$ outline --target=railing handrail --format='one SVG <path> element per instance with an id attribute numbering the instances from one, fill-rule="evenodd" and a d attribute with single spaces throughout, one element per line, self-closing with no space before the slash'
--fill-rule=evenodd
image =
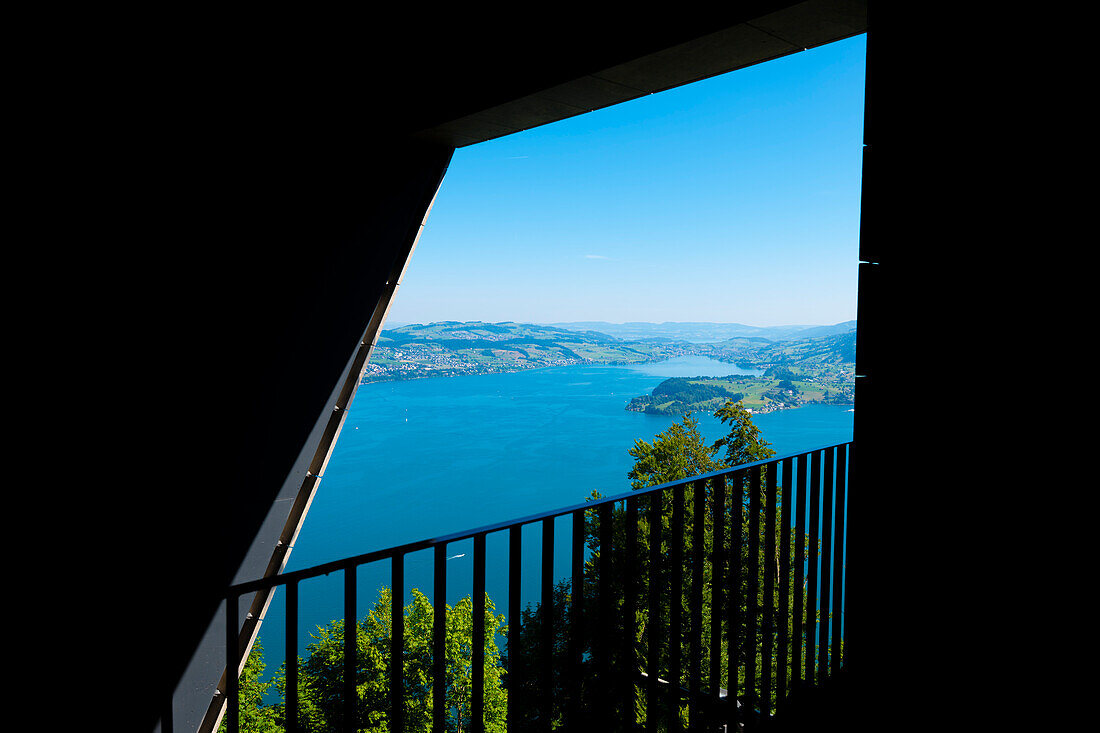
<path id="1" fill-rule="evenodd" d="M 429 549 L 438 545 L 456 542 L 514 527 L 541 521 L 548 518 L 568 515 L 583 509 L 593 509 L 605 504 L 615 503 L 637 497 L 740 472 L 746 472 L 754 468 L 804 456 L 844 445 L 851 445 L 853 441 L 844 441 L 722 469 L 636 490 L 629 490 L 610 496 L 576 503 L 560 508 L 541 512 L 516 519 L 501 521 L 479 527 L 406 543 L 364 553 L 298 570 L 232 585 L 226 590 L 226 597 L 237 596 L 328 574 L 348 568 Z"/>
<path id="2" fill-rule="evenodd" d="M 491 603 L 485 592 L 487 535 L 508 534 L 509 650 L 521 628 L 522 527 L 542 522 L 541 606 L 546 613 L 536 650 L 529 655 L 541 691 L 532 711 L 545 722 L 557 711 L 573 721 L 581 715 L 581 672 L 587 643 L 600 677 L 610 674 L 613 656 L 631 669 L 642 661 L 632 632 L 614 642 L 612 573 L 623 573 L 623 619 L 635 618 L 639 591 L 639 498 L 649 517 L 649 567 L 667 569 L 667 577 L 649 584 L 645 706 L 650 729 L 663 717 L 678 721 L 684 699 L 692 726 L 716 715 L 728 725 L 756 726 L 753 716 L 777 714 L 795 687 L 821 683 L 842 667 L 846 489 L 851 440 L 724 468 L 644 488 L 628 490 L 513 519 L 381 549 L 229 587 L 225 597 L 226 668 L 223 699 L 216 694 L 210 710 L 227 711 L 229 731 L 240 730 L 240 673 L 263 615 L 249 612 L 240 628 L 240 599 L 249 593 L 287 586 L 287 711 L 294 730 L 298 714 L 298 584 L 303 580 L 340 571 L 344 576 L 344 629 L 353 628 L 359 617 L 356 577 L 358 566 L 389 559 L 392 589 L 405 588 L 405 555 L 433 549 L 432 681 L 432 730 L 444 731 L 447 713 L 445 644 L 447 607 L 446 551 L 450 543 L 473 539 L 473 568 L 470 719 L 481 732 L 485 723 L 486 605 Z M 555 519 L 571 515 L 571 588 L 582 589 L 590 572 L 597 581 L 593 598 L 582 601 L 568 623 L 567 684 L 555 693 L 555 642 L 554 599 Z M 392 602 L 388 673 L 391 723 L 399 730 L 404 723 L 406 699 L 402 682 L 405 629 L 404 605 Z M 353 722 L 361 710 L 357 686 L 356 634 L 343 634 L 341 719 Z M 601 551 L 596 569 L 586 567 L 585 556 L 591 510 L 599 514 L 598 541 Z M 636 709 L 642 690 L 627 675 L 613 688 L 624 710 Z M 704 573 L 710 564 L 712 609 L 708 639 L 703 639 Z M 509 653 L 508 688 L 522 689 L 527 674 Z M 666 495 L 671 494 L 667 556 L 661 551 Z M 662 646 L 667 646 L 668 690 L 659 694 Z M 623 539 L 613 539 L 615 504 L 623 503 Z M 687 619 L 681 602 L 668 603 L 666 639 L 662 607 L 665 591 L 687 602 Z M 704 547 L 708 515 L 715 533 L 709 557 Z M 509 730 L 527 713 L 508 705 Z M 728 690 L 724 710 L 719 702 L 724 661 Z M 598 628 L 587 642 L 584 634 L 591 614 Z M 730 511 L 729 550 L 723 549 L 727 530 L 722 519 Z M 794 503 L 778 491 L 784 486 L 794 487 Z M 687 491 L 698 504 L 686 518 Z M 793 620 L 775 624 L 776 608 Z M 710 669 L 703 671 L 702 659 L 709 648 Z M 757 645 L 764 666 L 757 669 Z M 690 557 L 684 547 L 690 530 Z M 749 502 L 747 515 L 737 510 Z"/>

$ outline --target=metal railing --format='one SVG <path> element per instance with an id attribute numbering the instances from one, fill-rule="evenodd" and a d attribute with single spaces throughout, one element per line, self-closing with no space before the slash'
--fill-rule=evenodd
<path id="1" fill-rule="evenodd" d="M 485 730 L 486 538 L 499 532 L 508 535 L 507 655 L 503 658 L 508 730 L 580 729 L 599 722 L 602 730 L 755 729 L 796 701 L 800 688 L 819 684 L 843 667 L 846 488 L 852 443 L 843 443 L 602 498 L 518 519 L 380 550 L 231 587 L 227 595 L 226 670 L 241 670 L 244 662 L 239 620 L 240 598 L 282 585 L 286 593 L 286 730 L 299 731 L 298 584 L 317 576 L 344 573 L 343 629 L 358 629 L 357 568 L 390 560 L 392 596 L 389 645 L 387 730 L 405 730 L 404 617 L 405 556 L 429 549 L 433 556 L 432 650 L 445 649 L 448 545 L 473 540 L 470 730 Z M 542 524 L 541 599 L 534 613 L 520 609 L 522 527 Z M 356 692 L 356 633 L 344 633 L 342 719 L 353 725 L 367 713 Z M 447 659 L 434 651 L 431 662 L 432 731 L 448 730 Z M 570 576 L 564 584 L 554 583 L 555 520 L 572 517 Z M 224 692 L 228 732 L 235 733 L 240 725 L 238 675 L 229 674 Z"/>

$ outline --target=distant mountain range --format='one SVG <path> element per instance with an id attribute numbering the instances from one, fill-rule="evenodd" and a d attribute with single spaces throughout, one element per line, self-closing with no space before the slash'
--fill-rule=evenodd
<path id="1" fill-rule="evenodd" d="M 753 368 L 802 365 L 823 378 L 846 362 L 854 362 L 855 321 L 828 326 L 751 327 L 740 324 L 698 323 L 634 323 L 578 322 L 552 325 L 509 322 L 494 323 L 446 321 L 427 324 L 411 324 L 382 330 L 363 378 L 368 381 L 479 374 L 578 364 L 632 364 L 661 361 L 684 356 L 703 356 L 733 364 L 746 364 Z M 848 379 L 840 371 L 829 379 Z"/>
<path id="2" fill-rule="evenodd" d="M 553 327 L 574 331 L 595 331 L 626 340 L 668 339 L 700 343 L 715 342 L 736 338 L 757 338 L 773 342 L 845 334 L 856 327 L 856 321 L 852 320 L 832 325 L 792 325 L 760 327 L 736 323 L 686 322 L 651 323 L 647 322 L 630 322 L 618 324 L 606 322 L 570 322 L 546 324 Z"/>

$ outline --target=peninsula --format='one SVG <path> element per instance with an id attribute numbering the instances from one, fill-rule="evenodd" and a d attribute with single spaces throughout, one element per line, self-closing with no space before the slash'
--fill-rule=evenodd
<path id="1" fill-rule="evenodd" d="M 690 412 L 714 412 L 728 400 L 739 401 L 756 414 L 811 404 L 854 404 L 855 329 L 842 335 L 792 340 L 780 343 L 727 345 L 727 353 L 736 352 L 739 366 L 763 370 L 761 376 L 737 375 L 718 377 L 673 378 L 664 381 L 649 394 L 633 398 L 625 409 L 651 414 L 674 415 Z"/>

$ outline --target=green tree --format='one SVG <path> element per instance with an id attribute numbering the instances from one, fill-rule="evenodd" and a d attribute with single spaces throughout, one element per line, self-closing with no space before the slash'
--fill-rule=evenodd
<path id="1" fill-rule="evenodd" d="M 628 473 L 632 488 L 636 490 L 718 470 L 724 467 L 723 462 L 713 459 L 722 440 L 711 447 L 706 446 L 698 428 L 698 421 L 689 413 L 684 416 L 680 423 L 673 423 L 666 432 L 656 434 L 652 444 L 638 438 L 628 453 L 636 460 Z"/>
<path id="2" fill-rule="evenodd" d="M 266 667 L 263 657 L 263 648 L 261 641 L 257 638 L 248 657 L 238 683 L 240 730 L 255 733 L 281 733 L 283 729 L 281 722 L 283 718 L 281 705 L 268 706 L 264 704 L 264 697 L 275 682 L 263 680 L 263 673 Z M 219 728 L 219 733 L 224 733 L 228 729 L 224 715 Z"/>
<path id="3" fill-rule="evenodd" d="M 726 653 L 729 624 L 722 624 L 721 658 L 710 660 L 711 609 L 714 489 L 710 482 L 697 482 L 684 487 L 681 584 L 679 599 L 670 594 L 673 511 L 673 491 L 650 494 L 638 502 L 638 530 L 635 540 L 635 617 L 624 617 L 625 582 L 623 563 L 626 534 L 625 509 L 618 505 L 611 510 L 612 537 L 610 554 L 601 547 L 600 515 L 595 509 L 586 511 L 585 532 L 588 552 L 583 593 L 574 594 L 567 581 L 555 588 L 555 657 L 563 660 L 573 607 L 578 600 L 583 603 L 585 661 L 581 691 L 585 710 L 614 707 L 613 720 L 645 720 L 647 704 L 644 684 L 638 684 L 633 717 L 609 691 L 614 686 L 596 679 L 598 649 L 612 649 L 609 680 L 634 679 L 649 666 L 649 588 L 656 582 L 661 603 L 659 610 L 660 647 L 654 650 L 664 678 L 669 678 L 669 625 L 673 603 L 679 602 L 681 625 L 678 639 L 681 663 L 676 675 L 681 686 L 686 688 L 691 632 L 690 591 L 698 573 L 703 593 L 701 628 L 704 650 L 700 666 L 701 680 L 709 679 L 711 664 L 719 664 L 720 684 L 728 689 Z M 689 414 L 650 441 L 638 440 L 629 452 L 635 462 L 627 475 L 635 491 L 765 459 L 775 454 L 751 420 L 751 415 L 740 402 L 729 401 L 714 414 L 730 427 L 727 435 L 709 446 L 699 432 L 697 421 Z M 753 490 L 762 498 L 767 472 L 760 471 L 754 488 L 746 476 L 743 487 L 734 487 L 728 478 L 723 509 L 724 518 L 723 547 L 725 557 L 740 556 L 741 577 L 738 598 L 743 626 L 749 590 L 756 589 L 758 607 L 764 607 L 762 576 L 767 563 L 777 563 L 780 551 L 776 529 L 776 557 L 765 558 L 765 527 L 761 517 L 758 541 L 758 578 L 749 578 L 749 516 Z M 524 613 L 518 649 L 533 660 L 539 655 L 543 610 L 537 606 Z M 656 568 L 650 566 L 651 504 L 658 501 L 661 530 L 660 562 Z M 754 648 L 739 647 L 739 684 L 743 690 L 745 661 L 755 654 L 758 679 L 762 668 L 763 638 L 758 632 Z M 568 701 L 568 688 L 556 662 L 554 684 L 555 720 L 560 720 Z M 696 567 L 694 530 L 696 511 L 703 512 L 703 562 Z M 600 580 L 606 583 L 611 600 L 610 619 L 598 619 Z M 635 648 L 636 669 L 624 669 L 618 652 L 627 637 Z M 730 527 L 743 526 L 740 538 L 734 541 Z M 533 706 L 539 691 L 532 689 L 525 694 Z M 686 701 L 679 711 L 682 722 L 687 723 Z M 663 694 L 658 707 L 665 716 L 667 700 Z M 784 621 L 776 616 L 770 620 L 776 627 Z M 776 496 L 781 504 L 783 491 L 779 486 Z M 724 448 L 726 461 L 717 455 Z M 601 498 L 597 491 L 590 498 Z"/>
<path id="4" fill-rule="evenodd" d="M 713 448 L 717 451 L 724 447 L 726 451 L 724 461 L 725 465 L 730 467 L 765 460 L 775 455 L 770 443 L 764 440 L 758 428 L 752 422 L 751 414 L 740 401 L 727 400 L 724 406 L 718 409 L 713 415 L 730 426 L 728 434 L 714 443 Z"/>
<path id="5" fill-rule="evenodd" d="M 771 603 L 764 598 L 764 573 L 768 566 L 777 571 L 782 551 L 779 526 L 774 527 L 775 555 L 765 558 L 767 528 L 763 513 L 767 468 L 763 466 L 757 474 L 747 473 L 737 487 L 732 476 L 725 479 L 723 513 L 723 557 L 738 557 L 741 571 L 737 596 L 741 621 L 737 686 L 744 690 L 746 661 L 754 655 L 757 680 L 764 665 L 764 635 L 761 631 L 766 613 L 774 631 L 784 623 L 793 630 L 793 613 L 782 619 L 776 611 L 781 580 L 777 572 Z M 657 437 L 651 445 L 639 440 L 631 452 L 636 462 L 628 475 L 635 490 L 772 458 L 775 452 L 752 421 L 752 415 L 740 401 L 729 400 L 713 414 L 728 428 L 728 433 L 707 447 L 690 416 Z M 700 575 L 703 590 L 700 628 L 703 646 L 699 677 L 708 681 L 712 664 L 719 664 L 719 683 L 728 689 L 726 649 L 730 627 L 723 623 L 719 658 L 710 659 L 712 556 L 714 548 L 714 485 L 710 481 L 693 483 L 684 488 L 680 611 L 681 624 L 679 684 L 686 689 L 691 629 L 690 589 Z M 641 589 L 635 605 L 634 640 L 639 666 L 646 665 L 650 655 L 648 635 L 648 591 L 653 581 L 663 590 L 669 588 L 671 566 L 666 560 L 658 569 L 649 568 L 649 513 L 640 507 L 638 538 Z M 660 558 L 669 558 L 674 492 L 666 491 L 649 499 L 660 502 L 661 538 Z M 761 511 L 758 523 L 756 577 L 750 577 L 750 523 L 754 492 Z M 755 593 L 759 615 L 756 620 L 756 642 L 751 649 L 744 644 L 749 593 Z M 617 508 L 613 516 L 614 527 L 613 552 L 625 542 L 624 510 Z M 702 512 L 702 564 L 695 564 L 695 528 L 697 512 Z M 660 609 L 662 626 L 667 630 L 674 597 L 663 594 L 666 604 Z M 666 675 L 674 675 L 667 667 L 668 649 L 654 650 Z M 783 511 L 784 487 L 776 486 L 777 512 Z M 589 532 L 590 537 L 599 536 L 598 518 Z M 786 550 L 792 558 L 796 538 Z M 595 563 L 592 574 L 597 577 L 601 569 Z M 734 527 L 741 527 L 739 538 L 734 538 Z M 680 712 L 686 724 L 686 703 Z M 715 456 L 724 449 L 723 461 Z M 645 694 L 639 686 L 639 699 Z"/>
<path id="6" fill-rule="evenodd" d="M 317 628 L 304 659 L 299 660 L 298 697 L 298 720 L 300 729 L 309 733 L 334 733 L 343 729 L 344 620 L 335 620 Z M 356 623 L 356 686 L 358 718 L 354 730 L 372 733 L 388 733 L 391 709 L 389 674 L 392 594 L 389 588 L 381 588 L 378 599 L 365 618 Z M 429 599 L 417 589 L 412 589 L 412 601 L 404 610 L 403 668 L 405 731 L 430 731 L 433 717 L 432 638 L 435 611 Z M 446 718 L 448 730 L 469 730 L 472 698 L 473 604 L 469 595 L 452 607 L 446 606 Z M 258 676 L 263 670 L 262 649 L 258 642 L 250 656 L 241 683 L 241 730 L 247 733 L 271 733 L 282 730 L 286 719 L 283 701 L 264 707 L 262 697 L 273 683 L 285 701 L 286 685 L 285 663 L 271 682 L 261 683 Z M 484 689 L 485 730 L 491 733 L 504 732 L 508 704 L 503 682 L 504 666 L 496 640 L 498 634 L 507 634 L 503 615 L 494 614 L 495 604 L 486 595 Z"/>

